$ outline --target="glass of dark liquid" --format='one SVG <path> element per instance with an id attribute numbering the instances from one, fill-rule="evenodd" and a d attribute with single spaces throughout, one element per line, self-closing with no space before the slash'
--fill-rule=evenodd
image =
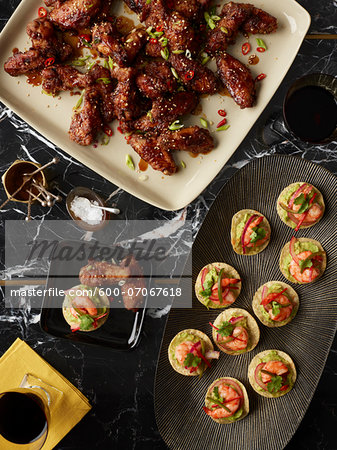
<path id="1" fill-rule="evenodd" d="M 283 104 L 283 117 L 272 122 L 264 132 L 264 139 L 266 143 L 270 145 L 279 142 L 284 139 L 291 140 L 291 136 L 308 143 L 315 144 L 325 144 L 337 139 L 337 78 L 327 74 L 316 73 L 309 74 L 296 80 L 290 87 L 285 97 Z"/>
<path id="2" fill-rule="evenodd" d="M 37 450 L 41 449 L 45 442 L 48 434 L 49 410 L 49 396 L 45 394 L 45 390 L 30 388 L 18 388 L 9 390 L 0 394 L 0 449 L 11 450 Z"/>

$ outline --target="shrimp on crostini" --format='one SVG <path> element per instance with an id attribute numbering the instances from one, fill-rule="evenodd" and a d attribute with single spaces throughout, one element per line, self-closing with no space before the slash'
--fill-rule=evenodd
<path id="1" fill-rule="evenodd" d="M 193 355 L 197 355 L 197 353 L 196 349 L 192 350 L 192 352 L 191 351 L 191 350 L 194 345 L 191 341 L 184 341 L 177 345 L 177 346 L 175 350 L 175 356 L 178 361 L 182 366 L 188 354 L 188 353 L 193 353 Z"/>
<path id="2" fill-rule="evenodd" d="M 223 407 L 214 404 L 215 409 L 211 409 L 206 407 L 203 408 L 206 413 L 213 418 L 216 419 L 224 418 L 232 416 L 236 413 L 240 406 L 241 402 L 241 398 L 237 392 L 230 386 L 224 383 L 218 386 L 218 392 L 224 401 L 220 402 L 225 406 Z"/>
<path id="3" fill-rule="evenodd" d="M 276 295 L 274 294 L 269 294 L 266 298 L 266 300 L 268 300 L 270 296 L 275 296 L 276 298 L 266 305 L 265 308 L 267 310 L 270 317 L 273 321 L 277 321 L 281 322 L 289 318 L 291 314 L 293 309 L 293 305 L 292 304 L 286 295 L 280 295 L 276 293 Z M 280 313 L 274 314 L 272 305 L 271 303 L 273 301 L 274 301 L 280 305 L 279 312 Z"/>
<path id="4" fill-rule="evenodd" d="M 271 381 L 273 376 L 281 376 L 286 375 L 289 371 L 288 367 L 282 362 L 277 360 L 273 360 L 266 363 L 261 371 L 261 374 L 262 382 L 266 384 Z M 268 372 L 270 373 L 265 373 Z"/>
<path id="5" fill-rule="evenodd" d="M 269 238 L 269 234 L 268 230 L 264 227 L 259 227 L 264 218 L 263 216 L 259 216 L 250 223 L 246 231 L 244 238 L 244 246 L 247 247 L 260 246 L 264 244 Z M 254 228 L 262 228 L 266 232 L 264 237 L 260 239 L 253 243 L 251 241 L 251 237 L 254 232 L 255 232 Z"/>
<path id="6" fill-rule="evenodd" d="M 86 314 L 90 314 L 88 315 L 93 316 L 97 315 L 97 309 L 94 303 L 93 302 L 89 297 L 85 296 L 76 296 L 72 301 L 73 308 L 74 307 L 79 309 Z"/>
<path id="7" fill-rule="evenodd" d="M 319 276 L 320 272 L 318 268 L 313 265 L 306 268 L 301 272 L 301 267 L 297 264 L 295 260 L 292 260 L 289 265 L 289 272 L 295 279 L 301 283 L 307 283 L 311 282 Z M 304 260 L 308 258 L 313 253 L 310 251 L 305 251 L 298 254 L 297 257 L 300 260 Z"/>
<path id="8" fill-rule="evenodd" d="M 235 327 L 231 335 L 229 336 L 224 337 L 223 339 L 219 340 L 219 344 L 223 346 L 228 350 L 233 351 L 239 351 L 244 350 L 247 348 L 249 336 L 247 330 L 242 326 L 238 326 L 236 327 Z"/>

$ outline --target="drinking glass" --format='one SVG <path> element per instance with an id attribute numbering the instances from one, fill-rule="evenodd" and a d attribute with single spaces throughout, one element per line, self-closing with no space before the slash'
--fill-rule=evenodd
<path id="1" fill-rule="evenodd" d="M 50 395 L 48 391 L 37 384 L 30 385 L 27 381 L 29 374 L 27 374 L 19 387 L 0 393 L 0 448 L 8 450 L 40 450 L 43 446 L 47 438 L 50 419 Z"/>

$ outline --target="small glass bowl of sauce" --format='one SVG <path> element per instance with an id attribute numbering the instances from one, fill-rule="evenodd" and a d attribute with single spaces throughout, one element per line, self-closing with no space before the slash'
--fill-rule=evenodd
<path id="1" fill-rule="evenodd" d="M 303 141 L 315 144 L 322 144 L 330 142 L 337 138 L 337 78 L 327 74 L 316 73 L 314 74 L 309 74 L 295 81 L 289 90 L 285 98 L 283 106 L 283 116 L 285 124 L 289 131 L 296 137 Z"/>
<path id="2" fill-rule="evenodd" d="M 77 216 L 73 209 L 74 209 L 74 201 L 81 199 L 86 199 L 90 202 L 99 206 L 105 207 L 105 203 L 103 199 L 97 194 L 89 188 L 83 187 L 76 187 L 71 190 L 67 196 L 66 201 L 66 207 L 68 212 L 70 216 L 78 225 L 78 226 L 87 231 L 97 231 L 104 227 L 109 219 L 110 219 L 110 215 L 108 211 L 94 208 L 94 211 L 100 212 L 102 214 L 97 213 L 97 217 L 101 218 L 93 221 L 87 218 L 89 214 L 90 205 L 88 203 L 88 214 L 86 215 L 84 207 L 84 213 L 81 217 Z"/>

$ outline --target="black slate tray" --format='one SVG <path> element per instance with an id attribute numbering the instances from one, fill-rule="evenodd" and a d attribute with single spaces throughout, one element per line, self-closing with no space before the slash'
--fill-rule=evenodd
<path id="1" fill-rule="evenodd" d="M 314 185 L 323 193 L 326 209 L 323 219 L 313 227 L 298 232 L 296 237 L 309 237 L 320 241 L 327 253 L 328 262 L 326 271 L 321 279 L 309 285 L 293 285 L 300 297 L 300 308 L 297 315 L 291 323 L 281 328 L 268 328 L 259 323 L 262 336 L 258 345 L 251 353 L 234 356 L 224 354 L 206 371 L 201 379 L 179 375 L 170 366 L 167 355 L 167 349 L 172 338 L 182 329 L 193 328 L 201 330 L 211 337 L 209 322 L 215 319 L 219 311 L 209 311 L 198 302 L 193 294 L 193 309 L 172 309 L 169 315 L 158 362 L 155 384 L 155 409 L 157 424 L 162 437 L 171 449 L 202 450 L 206 449 L 271 450 L 284 448 L 296 431 L 310 403 L 322 373 L 337 327 L 337 229 L 336 225 L 337 209 L 337 178 L 325 169 L 298 157 L 275 155 L 255 160 L 236 173 L 224 187 L 211 208 L 200 230 L 193 246 L 193 282 L 203 266 L 214 261 L 223 261 L 235 267 L 243 280 L 243 289 L 234 306 L 244 308 L 253 314 L 251 303 L 254 293 L 261 284 L 271 280 L 279 280 L 287 282 L 281 273 L 278 265 L 280 252 L 284 244 L 290 240 L 294 232 L 279 219 L 276 212 L 276 200 L 283 188 L 296 181 L 306 181 Z M 294 360 L 298 373 L 298 378 L 291 392 L 279 399 L 270 399 L 260 396 L 250 387 L 247 374 L 248 365 L 256 354 L 267 349 L 280 349 L 289 354 Z M 220 425 L 211 420 L 202 409 L 207 388 L 215 379 L 225 376 L 235 377 L 245 384 L 250 400 L 250 413 L 244 420 L 228 425 Z M 271 224 L 272 236 L 269 246 L 260 254 L 249 257 L 238 256 L 232 249 L 230 242 L 230 226 L 233 213 L 245 208 L 255 209 L 265 214 Z"/>
<path id="2" fill-rule="evenodd" d="M 54 248 L 53 253 L 62 251 L 65 247 L 71 247 L 74 252 L 79 252 L 79 260 L 75 257 L 68 261 L 62 262 L 52 257 L 46 287 L 46 294 L 43 301 L 41 313 L 40 324 L 41 328 L 46 332 L 56 337 L 68 339 L 74 342 L 104 346 L 119 350 L 129 350 L 135 347 L 139 340 L 146 310 L 147 298 L 145 298 L 144 307 L 135 312 L 125 309 L 121 298 L 114 298 L 114 305 L 110 308 L 110 312 L 107 320 L 101 327 L 94 331 L 88 332 L 71 332 L 70 327 L 63 317 L 62 308 L 62 304 L 64 297 L 53 295 L 61 290 L 66 290 L 80 284 L 78 277 L 81 267 L 87 264 L 89 254 L 93 243 L 89 243 L 70 241 L 62 241 Z M 98 247 L 97 253 L 101 247 Z"/>

